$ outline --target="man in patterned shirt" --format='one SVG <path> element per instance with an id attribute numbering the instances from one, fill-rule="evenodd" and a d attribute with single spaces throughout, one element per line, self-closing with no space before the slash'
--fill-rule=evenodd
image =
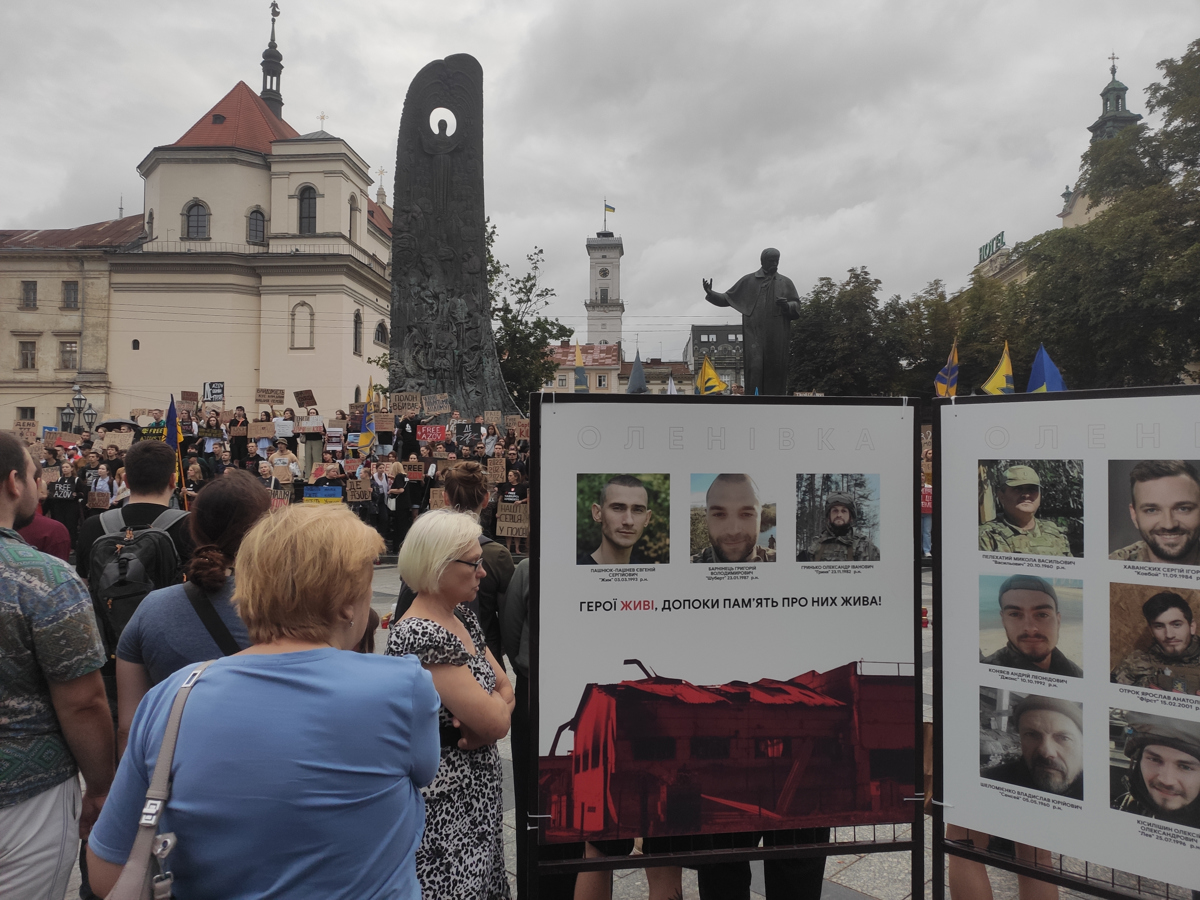
<path id="1" fill-rule="evenodd" d="M 1066 534 L 1052 520 L 1036 517 L 1041 501 L 1040 477 L 1031 466 L 1018 465 L 1007 468 L 1003 476 L 1003 483 L 997 495 L 1002 510 L 994 519 L 983 524 L 979 530 L 979 550 L 1007 553 L 1025 553 L 1050 556 L 1072 556 Z"/>
<path id="2" fill-rule="evenodd" d="M 87 835 L 99 814 L 115 771 L 115 748 L 111 716 L 99 670 L 104 662 L 104 651 L 87 588 L 66 563 L 26 545 L 16 530 L 31 522 L 38 502 L 33 462 L 23 442 L 10 433 L 0 431 L 0 895 L 8 899 L 63 896 L 77 854 L 79 837 Z M 81 771 L 87 784 L 81 797 L 78 777 Z"/>
<path id="3" fill-rule="evenodd" d="M 1191 464 L 1182 460 L 1143 460 L 1134 466 L 1130 474 L 1131 501 L 1129 506 L 1130 516 L 1142 539 L 1108 554 L 1110 559 L 1185 565 L 1200 565 L 1200 476 Z"/>

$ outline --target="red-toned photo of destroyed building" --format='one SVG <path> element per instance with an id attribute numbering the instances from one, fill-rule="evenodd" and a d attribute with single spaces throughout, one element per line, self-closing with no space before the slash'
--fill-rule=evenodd
<path id="1" fill-rule="evenodd" d="M 911 664 L 853 662 L 822 673 L 810 672 L 783 682 L 770 679 L 704 686 L 652 674 L 636 659 L 627 662 L 641 666 L 646 678 L 613 684 L 587 684 L 574 717 L 559 728 L 549 754 L 539 761 L 539 803 L 545 841 L 552 842 L 911 821 L 914 790 L 914 678 Z M 558 743 L 567 729 L 575 734 L 572 752 L 557 756 Z"/>

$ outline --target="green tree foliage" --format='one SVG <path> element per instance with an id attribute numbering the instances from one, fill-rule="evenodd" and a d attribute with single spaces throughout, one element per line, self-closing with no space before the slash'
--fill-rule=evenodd
<path id="1" fill-rule="evenodd" d="M 495 329 L 494 334 L 501 372 L 511 396 L 522 413 L 528 415 L 530 394 L 539 390 L 557 372 L 557 364 L 549 352 L 550 344 L 569 337 L 572 331 L 558 320 L 539 315 L 555 295 L 554 289 L 541 283 L 544 252 L 539 246 L 526 256 L 528 270 L 522 275 L 513 274 L 508 264 L 498 261 L 493 252 L 497 227 L 488 220 L 486 236 L 488 289 Z"/>
<path id="2" fill-rule="evenodd" d="M 652 563 L 666 564 L 670 562 L 670 476 L 666 474 L 634 474 L 647 488 L 648 502 L 652 515 L 642 537 L 634 549 Z M 591 554 L 600 546 L 601 538 L 600 525 L 592 517 L 592 505 L 598 502 L 600 488 L 617 473 L 577 474 L 577 554 Z"/>

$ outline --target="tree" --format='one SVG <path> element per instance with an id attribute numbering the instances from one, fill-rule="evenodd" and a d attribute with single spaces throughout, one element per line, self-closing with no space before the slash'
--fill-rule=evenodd
<path id="1" fill-rule="evenodd" d="M 553 377 L 558 367 L 549 349 L 551 344 L 569 337 L 572 331 L 558 320 L 539 315 L 555 295 L 555 290 L 541 283 L 544 250 L 538 247 L 526 256 L 528 271 L 523 275 L 514 275 L 507 264 L 500 262 L 493 253 L 497 227 L 488 219 L 486 235 L 488 289 L 494 328 L 494 335 L 501 372 L 511 396 L 522 413 L 527 415 L 529 411 L 529 395 L 537 391 Z"/>

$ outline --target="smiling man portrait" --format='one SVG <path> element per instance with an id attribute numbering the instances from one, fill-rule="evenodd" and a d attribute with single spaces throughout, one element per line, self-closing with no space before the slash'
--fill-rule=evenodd
<path id="1" fill-rule="evenodd" d="M 1110 552 L 1109 559 L 1200 566 L 1200 477 L 1192 464 L 1183 460 L 1144 460 L 1136 464 L 1130 472 L 1130 494 L 1129 515 L 1142 540 Z"/>
<path id="2" fill-rule="evenodd" d="M 979 550 L 986 551 L 1032 554 L 1050 556 L 1072 556 L 1066 534 L 1054 522 L 1035 516 L 1041 505 L 1041 478 L 1030 465 L 1014 465 L 1005 470 L 997 496 L 1001 509 L 994 519 L 981 525 L 979 531 Z"/>

